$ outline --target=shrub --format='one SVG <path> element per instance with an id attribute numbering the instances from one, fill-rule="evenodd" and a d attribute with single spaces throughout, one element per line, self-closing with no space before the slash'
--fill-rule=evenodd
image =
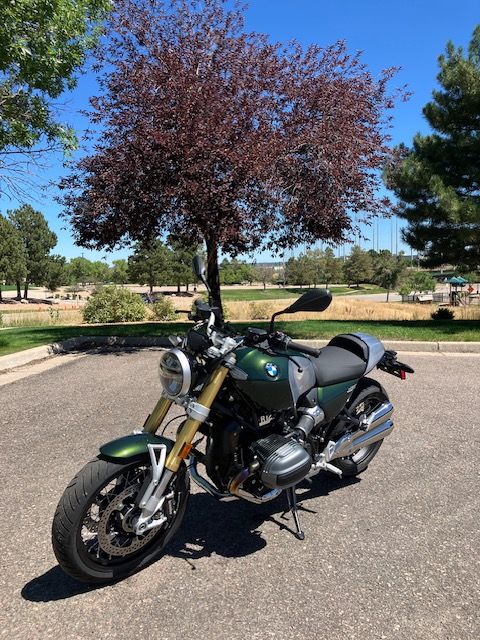
<path id="1" fill-rule="evenodd" d="M 84 307 L 83 314 L 84 321 L 88 323 L 107 323 L 139 321 L 144 319 L 146 314 L 146 308 L 140 297 L 127 289 L 122 289 L 115 286 L 106 286 L 94 292 Z"/>
<path id="2" fill-rule="evenodd" d="M 173 320 L 176 316 L 175 311 L 175 307 L 171 299 L 167 297 L 163 296 L 152 305 L 152 309 L 154 316 L 157 320 L 166 321 Z"/>
<path id="3" fill-rule="evenodd" d="M 439 307 L 436 311 L 431 314 L 431 318 L 434 320 L 453 320 L 455 316 L 454 317 L 454 312 L 450 309 L 446 307 Z"/>

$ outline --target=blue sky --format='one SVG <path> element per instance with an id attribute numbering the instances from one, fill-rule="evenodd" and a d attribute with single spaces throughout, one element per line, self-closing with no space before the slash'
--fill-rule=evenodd
<path id="1" fill-rule="evenodd" d="M 422 107 L 430 99 L 437 72 L 437 57 L 443 51 L 448 40 L 452 40 L 456 45 L 467 45 L 474 27 L 480 20 L 479 0 L 458 0 L 454 2 L 443 0 L 405 0 L 398 2 L 371 0 L 252 0 L 246 16 L 246 29 L 268 33 L 273 41 L 285 41 L 294 38 L 306 45 L 314 42 L 324 46 L 343 38 L 351 52 L 363 51 L 363 59 L 374 74 L 389 66 L 401 66 L 393 85 L 407 84 L 412 96 L 407 103 L 400 103 L 395 107 L 392 134 L 394 144 L 401 142 L 409 144 L 416 131 L 427 132 L 428 126 L 422 115 Z M 71 258 L 82 253 L 92 259 L 126 257 L 129 250 L 110 253 L 89 251 L 75 246 L 64 221 L 59 220 L 60 207 L 53 202 L 53 192 L 49 191 L 42 199 L 31 204 L 43 212 L 58 237 L 58 244 L 55 251 Z M 81 78 L 75 91 L 64 97 L 64 118 L 81 133 L 87 122 L 77 111 L 88 106 L 88 97 L 97 91 L 94 76 L 88 73 Z M 390 220 L 380 220 L 379 225 L 380 248 L 390 248 L 392 227 L 396 224 Z M 65 173 L 60 158 L 54 158 L 44 178 L 55 179 Z M 17 206 L 16 201 L 0 200 L 1 211 Z M 269 254 L 263 253 L 256 256 L 260 260 L 270 260 Z M 371 249 L 371 240 L 361 244 Z M 409 250 L 399 241 L 399 249 Z M 371 238 L 371 230 L 364 233 Z"/>

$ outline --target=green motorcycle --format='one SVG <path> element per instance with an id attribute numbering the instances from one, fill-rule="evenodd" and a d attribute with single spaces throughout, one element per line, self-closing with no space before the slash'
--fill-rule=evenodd
<path id="1" fill-rule="evenodd" d="M 397 361 L 395 352 L 385 350 L 380 340 L 364 333 L 344 334 L 335 337 L 321 350 L 293 341 L 285 334 L 274 330 L 275 314 L 272 318 L 269 331 L 251 327 L 241 336 L 225 323 L 217 307 L 197 300 L 191 318 L 195 323 L 184 338 L 171 338 L 172 347 L 160 357 L 159 374 L 163 389 L 160 399 L 141 430 L 103 445 L 98 456 L 77 474 L 65 491 L 55 513 L 52 532 L 53 547 L 60 566 L 74 578 L 89 583 L 104 583 L 122 579 L 158 559 L 184 518 L 191 479 L 217 499 L 236 497 L 258 504 L 273 500 L 285 491 L 299 540 L 305 538 L 298 519 L 295 486 L 322 471 L 346 477 L 362 473 L 377 453 L 385 437 L 393 430 L 393 407 L 379 382 L 364 376 L 377 367 L 403 379 L 413 369 Z M 324 311 L 332 301 L 328 290 L 311 289 L 281 313 Z M 156 434 L 174 403 L 183 409 L 184 419 L 174 440 Z M 207 287 L 204 265 L 198 256 L 194 261 L 194 270 Z M 205 446 L 200 449 L 194 438 L 201 433 Z"/>

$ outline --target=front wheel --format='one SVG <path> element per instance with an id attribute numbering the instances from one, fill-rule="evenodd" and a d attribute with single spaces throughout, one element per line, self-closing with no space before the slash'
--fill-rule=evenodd
<path id="1" fill-rule="evenodd" d="M 151 529 L 144 535 L 136 535 L 132 522 L 140 510 L 134 503 L 150 471 L 150 460 L 146 457 L 131 463 L 117 463 L 98 458 L 87 464 L 75 477 L 65 491 L 59 503 L 53 520 L 52 533 L 53 550 L 62 569 L 71 576 L 83 582 L 95 584 L 115 581 L 126 577 L 143 568 L 160 557 L 164 548 L 181 523 L 185 512 L 189 491 L 189 476 L 184 463 L 173 478 L 169 490 L 170 497 L 156 517 L 166 516 L 166 521 L 158 527 Z"/>
<path id="2" fill-rule="evenodd" d="M 382 404 L 389 401 L 388 395 L 384 389 L 379 383 L 372 379 L 364 378 L 362 381 L 363 384 L 358 391 L 351 398 L 346 408 L 347 412 L 351 415 L 357 417 L 364 413 L 367 417 Z M 333 460 L 332 463 L 342 471 L 343 478 L 357 475 L 366 470 L 368 466 L 375 456 L 383 442 L 383 439 L 361 449 L 350 456 Z"/>

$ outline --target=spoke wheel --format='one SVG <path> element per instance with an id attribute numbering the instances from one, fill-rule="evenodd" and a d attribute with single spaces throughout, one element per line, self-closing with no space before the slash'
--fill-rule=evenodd
<path id="1" fill-rule="evenodd" d="M 91 583 L 117 580 L 133 573 L 158 558 L 166 544 L 180 524 L 185 511 L 189 487 L 188 476 L 184 464 L 173 478 L 161 510 L 153 518 L 161 521 L 158 526 L 149 530 L 143 535 L 137 535 L 134 530 L 136 518 L 140 513 L 136 500 L 150 472 L 150 465 L 147 459 L 128 464 L 118 464 L 98 458 L 85 466 L 67 488 L 58 506 L 54 519 L 52 531 L 53 547 L 59 563 L 66 572 L 78 579 Z"/>
<path id="2" fill-rule="evenodd" d="M 365 384 L 351 399 L 347 408 L 348 413 L 357 417 L 364 413 L 367 417 L 383 403 L 389 401 L 387 394 L 381 385 L 375 381 L 370 379 L 365 379 Z M 377 453 L 384 440 L 380 440 L 357 451 L 352 455 L 332 461 L 334 465 L 341 469 L 344 477 L 354 476 L 359 474 L 366 469 Z"/>

